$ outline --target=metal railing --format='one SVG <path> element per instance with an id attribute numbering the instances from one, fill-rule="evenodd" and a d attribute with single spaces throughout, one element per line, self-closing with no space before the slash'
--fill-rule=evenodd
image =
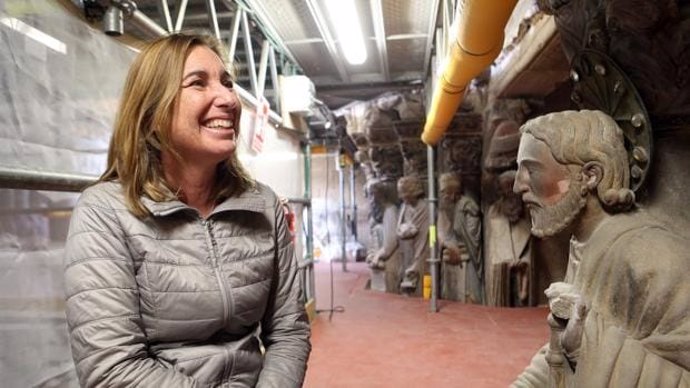
<path id="1" fill-rule="evenodd" d="M 27 170 L 18 168 L 6 167 L 0 166 L 0 188 L 7 189 L 41 190 L 50 191 L 79 192 L 97 181 L 98 176 L 81 174 L 74 174 L 44 171 Z"/>

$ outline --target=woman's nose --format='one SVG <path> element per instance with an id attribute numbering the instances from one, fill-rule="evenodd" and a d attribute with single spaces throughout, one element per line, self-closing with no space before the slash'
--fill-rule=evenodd
<path id="1" fill-rule="evenodd" d="M 227 87 L 221 84 L 216 86 L 214 103 L 218 106 L 222 106 L 233 107 L 239 104 L 239 98 L 237 94 L 234 90 Z"/>

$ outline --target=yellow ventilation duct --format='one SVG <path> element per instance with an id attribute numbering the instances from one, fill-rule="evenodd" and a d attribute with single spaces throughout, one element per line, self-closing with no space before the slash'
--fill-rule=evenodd
<path id="1" fill-rule="evenodd" d="M 518 0 L 463 0 L 458 8 L 457 25 L 458 29 L 455 41 L 451 45 L 446 65 L 435 89 L 432 101 L 421 138 L 423 142 L 429 145 L 435 145 L 444 134 L 461 102 L 468 83 L 490 65 L 502 50 L 505 26 Z"/>

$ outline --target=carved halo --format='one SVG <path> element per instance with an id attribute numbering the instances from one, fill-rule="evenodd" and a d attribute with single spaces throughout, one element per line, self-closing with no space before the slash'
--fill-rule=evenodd
<path id="1" fill-rule="evenodd" d="M 574 83 L 573 92 L 570 98 L 582 109 L 591 109 L 600 110 L 611 116 L 623 130 L 625 138 L 625 147 L 628 153 L 631 180 L 629 188 L 637 193 L 646 180 L 651 162 L 652 150 L 652 133 L 651 122 L 642 100 L 633 84 L 619 67 L 606 55 L 597 51 L 584 49 L 573 59 L 570 77 Z"/>

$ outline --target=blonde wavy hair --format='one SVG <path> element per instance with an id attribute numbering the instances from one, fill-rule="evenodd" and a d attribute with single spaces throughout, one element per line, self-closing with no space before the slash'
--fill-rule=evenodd
<path id="1" fill-rule="evenodd" d="M 175 149 L 170 138 L 174 109 L 179 97 L 185 61 L 194 47 L 203 46 L 212 50 L 223 60 L 227 57 L 221 44 L 217 39 L 207 35 L 176 33 L 155 40 L 145 46 L 130 67 L 116 116 L 113 135 L 110 142 L 106 170 L 98 181 L 119 181 L 123 188 L 127 206 L 132 213 L 139 217 L 146 217 L 149 213 L 140 200 L 143 195 L 155 201 L 164 201 L 178 199 L 175 191 L 169 187 L 164 177 L 161 159 L 161 150 L 166 149 L 181 162 L 181 155 Z M 237 156 L 237 152 L 233 152 L 224 163 L 217 166 L 215 185 L 211 194 L 216 204 L 226 198 L 237 195 L 254 186 L 254 181 L 242 166 Z"/>

